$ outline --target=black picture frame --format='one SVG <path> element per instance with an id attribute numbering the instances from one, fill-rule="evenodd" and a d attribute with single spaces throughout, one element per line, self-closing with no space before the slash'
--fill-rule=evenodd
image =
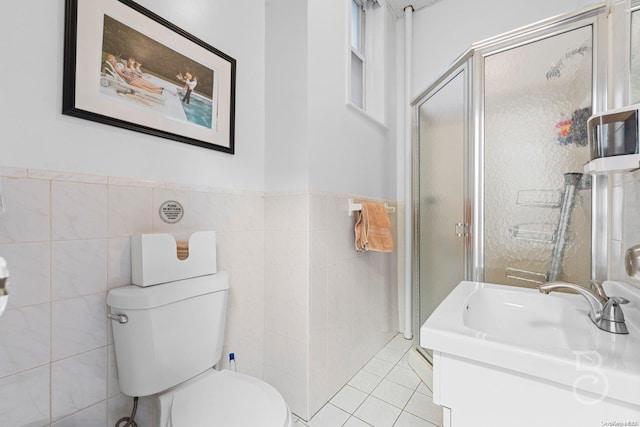
<path id="1" fill-rule="evenodd" d="M 66 0 L 63 89 L 63 114 L 227 153 L 234 154 L 236 63 L 235 59 L 131 0 Z"/>

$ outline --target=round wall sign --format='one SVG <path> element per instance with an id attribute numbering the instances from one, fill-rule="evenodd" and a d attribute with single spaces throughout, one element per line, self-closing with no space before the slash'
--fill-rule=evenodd
<path id="1" fill-rule="evenodd" d="M 164 202 L 159 209 L 159 214 L 161 218 L 164 222 L 172 224 L 179 222 L 183 218 L 184 212 L 183 206 L 177 201 L 170 200 Z"/>

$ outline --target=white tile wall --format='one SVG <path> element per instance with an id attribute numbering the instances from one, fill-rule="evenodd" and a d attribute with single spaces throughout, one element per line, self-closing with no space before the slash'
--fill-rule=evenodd
<path id="1" fill-rule="evenodd" d="M 50 242 L 43 243 L 28 243 L 0 244 L 0 252 L 11 267 L 12 281 L 23 284 L 12 290 L 11 297 L 8 304 L 8 308 L 23 307 L 48 302 L 50 299 L 50 272 L 51 268 L 50 261 Z"/>
<path id="2" fill-rule="evenodd" d="M 133 234 L 149 233 L 152 229 L 152 218 L 156 216 L 152 214 L 152 209 L 153 189 L 144 187 L 128 187 L 109 185 L 109 237 L 128 237 Z"/>
<path id="3" fill-rule="evenodd" d="M 628 276 L 625 269 L 624 262 L 625 251 L 630 247 L 640 243 L 640 224 L 637 220 L 638 212 L 640 212 L 640 175 L 637 171 L 613 175 L 611 197 L 611 227 L 609 253 L 610 264 L 609 269 L 609 275 L 611 279 L 625 281 L 640 287 L 640 282 Z"/>
<path id="4" fill-rule="evenodd" d="M 0 256 L 7 258 L 11 270 L 9 307 L 0 321 L 0 424 L 9 426 L 98 426 L 111 425 L 131 411 L 132 400 L 119 392 L 117 370 L 107 319 L 106 294 L 108 289 L 130 284 L 131 274 L 129 236 L 134 233 L 169 232 L 182 238 L 197 229 L 212 229 L 218 232 L 218 269 L 230 272 L 231 283 L 224 354 L 235 351 L 238 371 L 262 377 L 264 345 L 264 196 L 256 192 L 231 193 L 200 187 L 131 179 L 3 167 L 2 192 L 6 210 L 0 217 Z M 185 208 L 185 219 L 177 225 L 167 225 L 158 219 L 157 206 L 168 198 L 178 200 Z M 136 420 L 139 426 L 150 426 L 155 414 L 155 403 L 149 398 L 141 399 Z M 220 366 L 226 366 L 226 356 Z"/>
<path id="5" fill-rule="evenodd" d="M 2 422 L 9 426 L 39 426 L 48 425 L 50 418 L 50 369 L 48 365 L 26 371 L 0 379 L 0 393 L 1 411 L 3 418 Z"/>
<path id="6" fill-rule="evenodd" d="M 52 426 L 57 427 L 104 427 L 107 416 L 107 401 L 102 401 L 102 402 L 75 413 L 52 424 Z"/>
<path id="7" fill-rule="evenodd" d="M 304 419 L 310 419 L 397 331 L 397 296 L 394 254 L 358 253 L 354 249 L 353 232 L 354 217 L 348 217 L 348 196 L 314 193 L 298 194 L 270 194 L 265 197 L 266 232 L 265 237 L 265 379 L 274 384 L 287 400 L 294 413 Z M 301 378 L 296 375 L 298 368 L 309 375 Z"/>
<path id="8" fill-rule="evenodd" d="M 51 282 L 52 300 L 58 300 L 106 292 L 107 288 L 108 242 L 105 238 L 94 240 L 80 240 L 53 242 L 51 248 L 52 261 L 51 266 Z"/>
<path id="9" fill-rule="evenodd" d="M 57 420 L 75 413 L 105 400 L 107 391 L 107 350 L 105 346 L 94 350 L 73 356 L 53 363 L 51 367 L 51 396 L 52 420 Z"/>
<path id="10" fill-rule="evenodd" d="M 26 179 L 1 178 L 5 211 L 0 222 L 0 242 L 25 242 L 46 241 L 50 240 L 50 182 Z"/>
<path id="11" fill-rule="evenodd" d="M 107 345 L 107 322 L 106 293 L 97 294 L 52 302 L 52 351 L 51 356 L 52 360 L 57 360 Z"/>
<path id="12" fill-rule="evenodd" d="M 40 304 L 17 309 L 10 309 L 6 311 L 0 323 L 0 362 L 0 377 L 18 373 L 29 369 L 47 364 L 50 359 L 50 304 Z"/>
<path id="13" fill-rule="evenodd" d="M 108 213 L 107 205 L 107 185 L 51 181 L 51 216 L 52 240 L 59 240 L 107 238 Z"/>
<path id="14" fill-rule="evenodd" d="M 230 274 L 231 285 L 223 354 L 219 367 L 227 367 L 227 353 L 235 352 L 237 370 L 265 379 L 278 388 L 298 415 L 309 418 L 331 398 L 397 331 L 397 308 L 395 255 L 354 252 L 353 219 L 347 215 L 348 197 L 317 193 L 264 195 L 256 192 L 227 192 L 206 187 L 121 178 L 3 167 L 2 192 L 7 211 L 0 216 L 0 255 L 8 259 L 11 268 L 10 303 L 0 322 L 0 407 L 3 425 L 74 426 L 112 425 L 131 410 L 132 400 L 119 392 L 116 366 L 105 301 L 108 290 L 131 283 L 129 236 L 134 233 L 169 232 L 182 239 L 195 230 L 212 229 L 217 231 L 218 268 Z M 177 225 L 166 224 L 156 215 L 160 204 L 169 199 L 179 201 L 185 209 L 184 219 Z M 136 419 L 140 427 L 152 425 L 156 408 L 153 399 L 141 399 Z M 385 361 L 367 367 L 381 375 Z"/>

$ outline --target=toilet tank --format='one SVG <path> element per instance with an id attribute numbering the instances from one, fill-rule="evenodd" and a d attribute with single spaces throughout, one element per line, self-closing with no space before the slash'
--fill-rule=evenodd
<path id="1" fill-rule="evenodd" d="M 129 286 L 112 289 L 106 298 L 111 315 L 117 314 L 126 316 L 126 324 L 111 318 L 120 390 L 130 396 L 145 396 L 161 392 L 194 377 L 215 365 L 221 357 L 223 344 L 228 290 L 229 286 L 227 273 L 219 272 L 214 274 L 147 287 Z"/>

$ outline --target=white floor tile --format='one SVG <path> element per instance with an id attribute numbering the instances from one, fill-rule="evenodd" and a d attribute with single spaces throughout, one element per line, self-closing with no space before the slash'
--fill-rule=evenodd
<path id="1" fill-rule="evenodd" d="M 405 411 L 403 411 L 394 425 L 394 427 L 435 427 L 435 425 L 421 418 L 415 416 Z"/>
<path id="2" fill-rule="evenodd" d="M 353 416 L 342 426 L 345 427 L 371 427 L 371 425 Z"/>
<path id="3" fill-rule="evenodd" d="M 442 425 L 443 420 L 442 407 L 434 404 L 431 397 L 415 392 L 405 407 L 405 411 L 438 425 Z"/>
<path id="4" fill-rule="evenodd" d="M 366 371 L 361 370 L 350 380 L 348 384 L 366 393 L 371 393 L 376 386 L 382 381 L 382 377 L 373 374 Z"/>
<path id="5" fill-rule="evenodd" d="M 366 393 L 351 386 L 346 385 L 332 398 L 330 402 L 334 405 L 343 410 L 351 414 L 358 408 L 367 397 L 367 393 Z"/>
<path id="6" fill-rule="evenodd" d="M 347 421 L 351 414 L 349 414 L 329 403 L 322 408 L 308 423 L 308 426 L 313 427 L 332 427 L 341 426 Z"/>
<path id="7" fill-rule="evenodd" d="M 410 368 L 409 359 L 409 352 L 406 352 L 401 359 L 397 364 L 399 366 L 404 367 L 408 369 L 412 369 Z"/>
<path id="8" fill-rule="evenodd" d="M 400 409 L 375 397 L 369 396 L 357 410 L 354 415 L 375 427 L 392 427 L 401 412 Z"/>
<path id="9" fill-rule="evenodd" d="M 395 366 L 389 373 L 386 378 L 387 379 L 411 389 L 412 390 L 416 389 L 420 382 L 419 378 L 412 369 L 408 369 L 400 366 Z"/>
<path id="10" fill-rule="evenodd" d="M 375 358 L 383 360 L 395 364 L 401 360 L 405 354 L 403 351 L 391 349 L 385 347 L 376 354 Z"/>
<path id="11" fill-rule="evenodd" d="M 406 340 L 402 334 L 398 334 L 384 347 L 387 348 L 399 351 L 405 352 L 411 348 L 413 344 L 411 340 Z"/>
<path id="12" fill-rule="evenodd" d="M 307 423 L 296 418 L 294 427 L 433 427 L 442 426 L 442 408 L 432 403 L 432 392 L 420 379 L 410 367 L 408 361 L 408 351 L 412 344 L 400 334 L 393 339 L 364 367 Z"/>
<path id="13" fill-rule="evenodd" d="M 384 380 L 373 390 L 372 395 L 401 409 L 403 409 L 413 394 L 413 391 L 403 386 L 388 380 Z"/>
<path id="14" fill-rule="evenodd" d="M 421 382 L 416 390 L 419 393 L 432 397 L 432 392 L 425 384 Z"/>
<path id="15" fill-rule="evenodd" d="M 390 362 L 375 358 L 374 358 L 366 364 L 362 369 L 365 371 L 369 372 L 381 377 L 385 377 L 391 370 L 394 366 L 394 364 Z"/>

